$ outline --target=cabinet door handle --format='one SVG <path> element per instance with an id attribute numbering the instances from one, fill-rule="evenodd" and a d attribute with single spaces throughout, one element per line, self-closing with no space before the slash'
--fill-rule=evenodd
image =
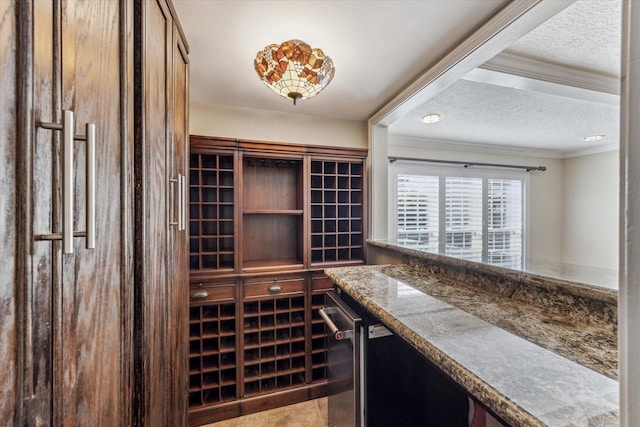
<path id="1" fill-rule="evenodd" d="M 282 287 L 278 285 L 273 285 L 268 288 L 268 292 L 273 294 L 277 294 L 281 292 L 282 291 Z"/>
<path id="2" fill-rule="evenodd" d="M 171 207 L 171 214 L 174 218 L 169 221 L 169 226 L 176 226 L 178 231 L 182 231 L 186 230 L 186 217 L 187 213 L 186 204 L 186 175 L 178 174 L 176 178 L 171 178 L 170 183 L 176 187 L 171 193 L 176 195 L 173 202 L 174 206 Z"/>
<path id="3" fill-rule="evenodd" d="M 170 178 L 170 183 L 172 187 L 170 191 L 172 199 L 169 203 L 170 203 L 170 213 L 169 226 L 175 226 L 179 228 L 180 224 L 180 218 L 179 199 L 181 198 L 180 193 L 180 174 L 175 178 Z"/>
<path id="4" fill-rule="evenodd" d="M 186 203 L 186 176 L 179 173 L 178 178 L 179 193 L 178 204 L 178 231 L 182 231 L 186 230 L 186 218 L 187 214 Z"/>
<path id="5" fill-rule="evenodd" d="M 186 231 L 187 220 L 188 218 L 187 207 L 188 203 L 187 182 L 186 175 L 182 175 L 182 190 L 183 198 L 182 202 L 183 214 L 183 224 L 182 231 Z"/>
<path id="6" fill-rule="evenodd" d="M 62 235 L 55 233 L 34 236 L 36 240 L 62 240 L 64 254 L 73 254 L 73 237 L 86 237 L 86 249 L 94 249 L 96 232 L 95 223 L 95 195 L 96 173 L 95 138 L 95 124 L 90 123 L 86 124 L 86 135 L 74 135 L 74 112 L 69 110 L 63 110 L 63 120 L 61 124 L 48 122 L 37 122 L 36 126 L 46 129 L 62 131 L 63 159 L 63 214 Z M 86 141 L 86 232 L 74 232 L 73 228 L 74 208 L 73 192 L 74 188 L 74 140 Z"/>
<path id="7" fill-rule="evenodd" d="M 203 290 L 198 290 L 200 291 L 195 291 L 191 293 L 191 298 L 196 299 L 203 299 L 208 297 L 209 295 L 209 293 L 207 291 Z"/>
<path id="8" fill-rule="evenodd" d="M 63 116 L 62 123 L 38 122 L 37 126 L 47 129 L 53 130 L 62 131 L 63 159 L 63 181 L 62 192 L 63 194 L 62 235 L 56 234 L 46 235 L 41 237 L 42 240 L 62 240 L 64 254 L 69 254 L 73 253 L 73 194 L 73 185 L 74 141 L 74 112 L 69 110 L 63 110 Z"/>
<path id="9" fill-rule="evenodd" d="M 95 140 L 96 126 L 92 123 L 86 123 L 86 136 L 76 136 L 76 139 L 82 139 L 86 140 L 86 249 L 95 249 L 96 231 L 96 212 L 95 208 L 96 204 L 95 196 L 96 182 L 96 165 Z"/>
<path id="10" fill-rule="evenodd" d="M 73 178 L 74 172 L 73 168 L 74 160 L 74 112 L 66 110 L 64 112 L 62 132 L 63 132 L 63 238 L 63 253 L 68 254 L 73 253 L 73 219 L 74 215 L 73 210 L 74 206 L 73 193 L 74 185 Z"/>

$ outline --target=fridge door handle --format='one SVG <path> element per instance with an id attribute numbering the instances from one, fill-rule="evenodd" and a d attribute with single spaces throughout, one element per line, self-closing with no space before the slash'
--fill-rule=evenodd
<path id="1" fill-rule="evenodd" d="M 337 308 L 333 307 L 325 307 L 318 310 L 320 316 L 325 322 L 336 340 L 343 340 L 350 339 L 353 335 L 353 330 L 340 330 L 330 317 L 330 315 L 337 312 Z"/>

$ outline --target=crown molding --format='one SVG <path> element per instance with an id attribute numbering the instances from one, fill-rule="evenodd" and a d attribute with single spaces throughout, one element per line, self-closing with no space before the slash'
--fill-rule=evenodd
<path id="1" fill-rule="evenodd" d="M 509 156 L 563 159 L 618 150 L 619 148 L 618 144 L 614 143 L 599 145 L 577 150 L 565 151 L 538 149 L 525 147 L 494 145 L 489 144 L 437 139 L 427 139 L 415 137 L 398 135 L 389 135 L 389 145 L 446 151 Z"/>
<path id="2" fill-rule="evenodd" d="M 521 55 L 508 51 L 504 51 L 479 67 L 480 68 L 561 85 L 584 89 L 619 96 L 620 92 L 620 80 L 618 76 L 607 75 L 583 69 L 565 66 Z"/>
<path id="3" fill-rule="evenodd" d="M 438 139 L 427 139 L 409 136 L 393 135 L 389 135 L 389 145 L 449 151 L 499 155 L 530 157 L 553 158 L 562 158 L 562 153 L 557 151 L 522 147 L 496 145 L 480 143 Z"/>
<path id="4" fill-rule="evenodd" d="M 565 158 L 570 158 L 577 157 L 594 154 L 598 154 L 607 152 L 616 151 L 620 149 L 619 143 L 608 143 L 610 144 L 599 145 L 578 150 L 575 150 L 565 154 Z"/>

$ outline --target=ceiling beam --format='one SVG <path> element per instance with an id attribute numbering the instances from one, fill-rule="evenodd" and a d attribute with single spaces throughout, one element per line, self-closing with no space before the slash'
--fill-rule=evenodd
<path id="1" fill-rule="evenodd" d="M 477 31 L 412 83 L 369 119 L 369 125 L 388 126 L 399 118 L 403 117 L 461 78 L 470 71 L 486 62 L 508 47 L 514 42 L 574 2 L 576 0 L 524 0 L 510 3 L 506 6 Z"/>

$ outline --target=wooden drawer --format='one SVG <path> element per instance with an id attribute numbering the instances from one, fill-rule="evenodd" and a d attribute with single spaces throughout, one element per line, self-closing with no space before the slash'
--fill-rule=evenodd
<path id="1" fill-rule="evenodd" d="M 191 284 L 189 292 L 189 300 L 191 305 L 196 305 L 204 303 L 234 301 L 236 297 L 236 287 L 235 283 L 227 283 L 223 284 L 217 283 L 208 283 L 204 282 L 201 284 Z"/>
<path id="2" fill-rule="evenodd" d="M 311 288 L 313 292 L 325 292 L 333 289 L 333 284 L 332 280 L 321 272 L 313 273 L 311 280 Z"/>
<path id="3" fill-rule="evenodd" d="M 244 284 L 244 294 L 245 298 L 276 297 L 286 295 L 304 294 L 304 287 L 305 281 L 304 276 L 283 276 L 281 277 L 273 276 L 245 279 Z"/>

